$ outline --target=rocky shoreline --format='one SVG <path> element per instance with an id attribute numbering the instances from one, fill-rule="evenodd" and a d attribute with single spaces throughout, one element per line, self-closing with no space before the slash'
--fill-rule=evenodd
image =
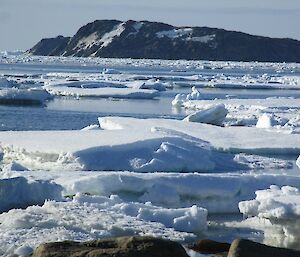
<path id="1" fill-rule="evenodd" d="M 189 249 L 204 255 L 218 257 L 275 257 L 300 257 L 300 251 L 269 246 L 248 240 L 244 239 L 237 239 L 232 242 L 232 244 L 218 242 L 210 240 L 200 240 L 192 244 L 184 246 L 179 243 L 169 240 L 145 236 L 128 236 L 126 237 L 118 237 L 109 239 L 88 241 L 89 242 L 78 242 L 70 241 L 46 243 L 36 248 L 31 257 L 116 257 L 187 257 L 189 256 L 184 248 Z"/>

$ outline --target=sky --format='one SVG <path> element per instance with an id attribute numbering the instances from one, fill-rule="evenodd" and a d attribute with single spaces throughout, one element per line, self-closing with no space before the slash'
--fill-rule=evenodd
<path id="1" fill-rule="evenodd" d="M 59 35 L 70 36 L 74 35 L 79 28 L 87 23 L 97 19 L 140 20 L 158 21 L 180 26 L 206 26 L 246 32 L 251 34 L 275 37 L 287 37 L 300 40 L 300 0 L 183 0 L 153 0 L 149 1 L 143 0 L 0 0 L 0 51 L 9 50 L 25 50 L 30 48 L 43 38 L 52 37 Z"/>

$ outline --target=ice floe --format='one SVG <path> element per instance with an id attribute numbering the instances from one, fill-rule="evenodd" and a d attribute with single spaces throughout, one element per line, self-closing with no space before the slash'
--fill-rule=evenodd
<path id="1" fill-rule="evenodd" d="M 95 82 L 83 81 L 81 82 L 69 82 L 56 84 L 54 83 L 50 83 L 44 86 L 44 87 L 50 94 L 55 95 L 69 96 L 80 97 L 93 97 L 110 98 L 108 97 L 115 98 L 130 98 L 147 99 L 151 99 L 158 96 L 158 91 L 124 86 L 124 85 L 120 84 L 104 82 Z"/>
<path id="2" fill-rule="evenodd" d="M 30 85 L 19 83 L 13 80 L 9 80 L 5 78 L 0 78 L 0 104 L 13 105 L 24 105 L 39 104 L 43 104 L 48 100 L 53 98 L 47 91 L 41 88 L 33 87 Z"/>
<path id="3" fill-rule="evenodd" d="M 205 123 L 215 125 L 221 125 L 225 118 L 228 113 L 227 109 L 226 109 L 224 104 L 221 104 L 214 106 L 204 110 L 198 111 L 187 116 L 184 120 L 190 122 L 194 122 Z"/>
<path id="4" fill-rule="evenodd" d="M 17 105 L 32 105 L 36 104 L 40 105 L 45 103 L 48 100 L 53 99 L 53 95 L 52 97 L 46 90 L 36 88 L 26 89 L 10 88 L 12 89 L 1 89 L 0 92 L 0 104 Z"/>
<path id="5" fill-rule="evenodd" d="M 271 185 L 269 189 L 256 191 L 256 198 L 253 200 L 239 202 L 239 210 L 248 218 L 241 224 L 241 226 L 263 230 L 267 235 L 267 237 L 272 237 L 272 232 L 274 238 L 274 233 L 280 234 L 285 237 L 290 237 L 294 239 L 299 239 L 300 219 L 300 198 L 299 187 L 285 186 L 280 187 L 276 185 Z"/>
<path id="6" fill-rule="evenodd" d="M 3 164 L 14 160 L 31 170 L 45 169 L 49 170 L 125 170 L 141 172 L 169 171 L 174 172 L 199 172 L 210 171 L 208 172 L 243 170 L 253 164 L 254 159 L 247 161 L 247 157 L 240 162 L 241 158 L 236 158 L 235 154 L 243 153 L 250 154 L 280 154 L 291 155 L 300 153 L 299 134 L 284 134 L 274 139 L 274 132 L 245 127 L 241 128 L 231 127 L 224 128 L 211 125 L 177 120 L 157 119 L 143 119 L 112 117 L 101 117 L 99 121 L 101 129 L 81 131 L 40 131 L 0 132 L 0 140 L 3 151 Z"/>
<path id="7" fill-rule="evenodd" d="M 31 205 L 38 204 L 43 204 L 45 199 L 62 200 L 61 190 L 62 192 L 62 187 L 50 181 L 40 180 L 29 180 L 21 176 L 17 177 L 0 179 L 0 213 L 14 208 L 23 208 Z"/>

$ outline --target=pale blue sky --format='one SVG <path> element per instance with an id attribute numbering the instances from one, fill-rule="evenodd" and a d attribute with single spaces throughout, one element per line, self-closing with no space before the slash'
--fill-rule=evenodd
<path id="1" fill-rule="evenodd" d="M 42 38 L 56 36 L 60 34 L 67 36 L 72 36 L 83 25 L 89 22 L 97 19 L 142 20 L 161 21 L 175 25 L 191 25 L 215 27 L 246 32 L 252 34 L 262 35 L 274 37 L 288 37 L 300 40 L 300 0 L 183 0 L 154 0 L 148 1 L 144 0 L 0 0 L 0 50 L 28 49 L 36 43 Z"/>

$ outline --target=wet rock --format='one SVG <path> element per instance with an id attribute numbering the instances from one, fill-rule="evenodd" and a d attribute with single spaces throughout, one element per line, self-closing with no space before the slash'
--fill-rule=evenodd
<path id="1" fill-rule="evenodd" d="M 101 240 L 97 240 L 86 242 L 75 242 L 71 241 L 48 243 L 40 245 L 33 253 L 32 257 L 100 257 L 170 257 L 188 257 L 187 253 L 180 244 L 172 241 L 150 237 L 131 236 L 133 237 L 123 237 Z"/>
<path id="2" fill-rule="evenodd" d="M 279 248 L 273 247 L 258 243 L 249 240 L 241 239 L 235 239 L 231 245 L 228 255 L 228 257 L 300 257 L 300 251 L 297 251 L 283 248 Z"/>
<path id="3" fill-rule="evenodd" d="M 200 240 L 191 245 L 190 245 L 187 247 L 193 250 L 202 254 L 217 254 L 221 253 L 228 252 L 231 244 L 218 242 L 212 240 L 206 239 L 204 240 Z"/>

